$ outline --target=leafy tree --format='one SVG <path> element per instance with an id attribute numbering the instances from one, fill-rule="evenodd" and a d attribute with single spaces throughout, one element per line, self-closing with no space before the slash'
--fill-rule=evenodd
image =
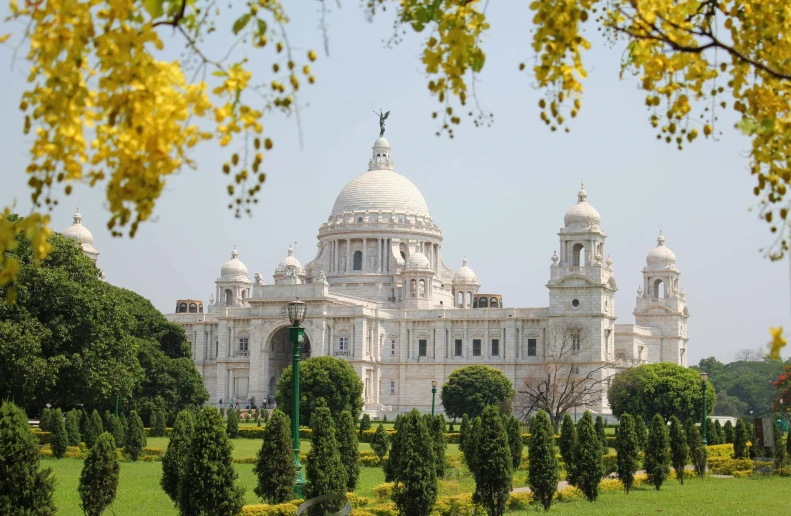
<path id="1" fill-rule="evenodd" d="M 460 426 L 459 444 L 459 448 L 463 455 L 466 464 L 470 451 L 467 450 L 467 445 L 468 439 L 470 435 L 471 427 L 470 419 L 466 413 L 462 415 L 462 420 Z"/>
<path id="2" fill-rule="evenodd" d="M 614 415 L 619 418 L 622 413 L 627 412 L 634 416 L 642 416 L 647 422 L 657 413 L 666 420 L 675 414 L 680 420 L 698 416 L 702 400 L 702 392 L 699 372 L 671 363 L 663 362 L 637 366 L 616 374 L 608 391 L 608 398 Z M 709 410 L 713 410 L 716 400 L 715 389 L 708 382 L 706 403 Z"/>
<path id="3" fill-rule="evenodd" d="M 124 446 L 124 451 L 133 461 L 137 461 L 138 458 L 146 444 L 146 439 L 144 427 L 142 421 L 135 410 L 130 412 L 128 420 L 128 429 L 125 433 Z"/>
<path id="4" fill-rule="evenodd" d="M 50 408 L 44 408 L 41 413 L 39 420 L 39 430 L 46 432 L 51 432 L 51 412 Z"/>
<path id="5" fill-rule="evenodd" d="M 383 465 L 383 469 L 385 474 L 385 482 L 394 482 L 400 462 L 401 456 L 401 452 L 402 434 L 398 433 L 403 419 L 398 415 L 394 424 L 394 428 L 396 431 L 390 438 L 390 449 L 389 456 Z"/>
<path id="6" fill-rule="evenodd" d="M 350 412 L 345 410 L 340 415 L 337 425 L 336 437 L 337 437 L 341 459 L 346 469 L 347 475 L 347 491 L 351 492 L 355 490 L 358 482 L 360 472 L 359 459 L 359 447 L 355 424 Z"/>
<path id="7" fill-rule="evenodd" d="M 258 459 L 253 471 L 259 479 L 254 493 L 271 505 L 285 503 L 293 497 L 297 469 L 295 464 L 290 431 L 290 418 L 279 409 L 274 411 L 271 419 L 264 429 L 263 443 L 258 455 Z"/>
<path id="8" fill-rule="evenodd" d="M 649 481 L 659 490 L 662 484 L 667 478 L 669 474 L 671 461 L 668 438 L 667 427 L 661 416 L 658 413 L 653 420 L 649 430 L 648 444 L 645 453 L 644 468 L 648 476 Z"/>
<path id="9" fill-rule="evenodd" d="M 634 475 L 638 468 L 639 454 L 639 449 L 634 420 L 630 414 L 626 413 L 621 415 L 618 433 L 616 434 L 617 442 L 616 452 L 617 454 L 617 464 L 618 478 L 622 483 L 627 494 L 631 491 L 634 483 Z"/>
<path id="10" fill-rule="evenodd" d="M 50 422 L 51 435 L 50 436 L 50 445 L 54 456 L 58 459 L 63 457 L 67 449 L 69 437 L 67 433 L 63 416 L 60 408 L 59 408 L 52 411 Z"/>
<path id="11" fill-rule="evenodd" d="M 92 448 L 99 436 L 104 431 L 101 417 L 96 409 L 94 410 L 90 418 L 87 430 L 84 437 L 86 445 L 89 449 Z"/>
<path id="12" fill-rule="evenodd" d="M 445 433 L 446 423 L 443 415 L 437 415 L 429 421 L 431 426 L 427 426 L 432 437 L 434 448 L 434 452 L 436 475 L 438 479 L 444 477 L 447 466 L 447 456 L 446 458 L 447 443 Z"/>
<path id="13" fill-rule="evenodd" d="M 473 496 L 474 502 L 483 504 L 490 516 L 499 516 L 504 514 L 508 498 L 512 488 L 513 472 L 513 459 L 505 423 L 507 419 L 501 417 L 497 406 L 490 406 L 485 408 L 483 414 L 479 417 L 481 422 L 478 426 L 478 432 L 474 437 L 475 467 L 472 471 L 476 486 Z"/>
<path id="14" fill-rule="evenodd" d="M 559 473 L 555 449 L 552 425 L 549 418 L 544 411 L 539 411 L 531 428 L 531 434 L 528 445 L 529 467 L 528 484 L 535 498 L 547 511 L 550 507 L 558 486 Z"/>
<path id="15" fill-rule="evenodd" d="M 5 401 L 0 406 L 0 514 L 19 515 L 38 515 L 47 516 L 55 514 L 56 510 L 53 499 L 55 484 L 51 469 L 40 469 L 40 453 L 37 439 L 29 429 L 27 416 L 24 411 L 11 402 Z"/>
<path id="16" fill-rule="evenodd" d="M 743 420 L 739 419 L 737 421 L 734 433 L 734 457 L 738 459 L 741 458 L 747 458 L 747 443 L 749 440 L 749 436 L 747 432 L 746 426 Z"/>
<path id="17" fill-rule="evenodd" d="M 337 419 L 342 411 L 348 409 L 356 421 L 359 417 L 363 404 L 363 384 L 353 367 L 345 360 L 327 356 L 317 356 L 306 359 L 301 363 L 300 376 L 300 425 L 309 425 L 311 417 L 321 399 L 329 408 L 333 419 Z M 275 397 L 278 407 L 286 413 L 291 413 L 291 392 L 292 374 L 291 365 L 282 372 Z"/>
<path id="18" fill-rule="evenodd" d="M 179 488 L 179 511 L 182 516 L 201 515 L 234 516 L 240 512 L 243 505 L 244 495 L 244 488 L 237 484 L 238 475 L 233 468 L 232 459 L 232 447 L 217 409 L 207 406 L 197 416 L 187 460 Z"/>
<path id="19" fill-rule="evenodd" d="M 363 431 L 371 429 L 371 420 L 369 415 L 368 414 L 364 414 L 361 419 L 359 424 L 360 436 L 362 436 Z"/>
<path id="20" fill-rule="evenodd" d="M 112 434 L 115 440 L 116 448 L 123 448 L 124 444 L 124 437 L 123 426 L 121 421 L 119 417 L 112 415 L 109 422 L 109 427 L 105 429 Z"/>
<path id="21" fill-rule="evenodd" d="M 79 428 L 79 424 L 80 412 L 75 409 L 73 409 L 67 413 L 65 422 L 66 430 L 68 437 L 68 444 L 71 446 L 79 446 L 81 439 Z"/>
<path id="22" fill-rule="evenodd" d="M 319 402 L 317 407 L 313 413 L 311 441 L 312 445 L 307 457 L 305 497 L 309 499 L 326 494 L 339 493 L 345 493 L 348 485 L 348 473 L 340 452 L 340 446 L 337 440 L 330 409 Z M 323 514 L 327 511 L 337 511 L 341 508 L 337 501 L 323 503 L 320 507 L 310 509 L 312 514 Z"/>
<path id="23" fill-rule="evenodd" d="M 596 433 L 594 422 L 590 412 L 586 411 L 583 417 L 579 422 L 577 430 L 577 444 L 574 451 L 573 467 L 575 484 L 583 493 L 589 501 L 594 501 L 598 498 L 599 484 L 604 473 L 604 467 L 602 457 L 600 440 Z"/>
<path id="24" fill-rule="evenodd" d="M 188 410 L 182 410 L 178 414 L 165 452 L 162 459 L 162 477 L 160 483 L 165 492 L 177 506 L 179 502 L 179 487 L 186 470 L 186 466 L 189 455 L 195 423 L 195 418 L 192 412 Z"/>
<path id="25" fill-rule="evenodd" d="M 775 470 L 783 474 L 786 461 L 786 447 L 782 437 L 782 429 L 775 423 L 774 433 L 773 431 L 774 439 L 774 446 L 773 453 Z"/>
<path id="26" fill-rule="evenodd" d="M 376 431 L 370 445 L 373 451 L 380 461 L 384 461 L 384 458 L 387 454 L 389 447 L 389 441 L 387 433 L 382 423 L 380 423 L 377 427 Z"/>
<path id="27" fill-rule="evenodd" d="M 448 381 L 442 386 L 440 394 L 441 401 L 447 415 L 452 418 L 461 417 L 466 414 L 473 419 L 481 414 L 486 406 L 492 405 L 505 407 L 504 413 L 511 413 L 510 405 L 515 393 L 510 380 L 500 371 L 486 365 L 472 365 L 456 369 L 449 374 Z"/>
<path id="28" fill-rule="evenodd" d="M 564 416 L 560 437 L 558 441 L 558 444 L 561 456 L 566 466 L 567 471 L 570 472 L 570 469 L 573 465 L 573 454 L 577 439 L 576 427 L 575 426 L 571 416 L 567 412 Z"/>
<path id="29" fill-rule="evenodd" d="M 689 457 L 690 461 L 695 468 L 696 475 L 702 479 L 705 475 L 707 467 L 707 448 L 703 446 L 700 432 L 693 419 L 688 419 L 685 424 L 685 431 L 689 448 Z"/>
<path id="30" fill-rule="evenodd" d="M 508 435 L 509 445 L 511 450 L 513 470 L 516 471 L 521 463 L 522 459 L 522 453 L 524 445 L 522 439 L 521 430 L 518 419 L 511 414 L 506 421 L 506 430 Z"/>
<path id="31" fill-rule="evenodd" d="M 745 414 L 749 413 L 749 404 L 723 390 L 717 390 L 717 402 L 713 414 L 718 415 L 741 417 Z M 716 389 L 717 385 L 712 381 Z"/>
<path id="32" fill-rule="evenodd" d="M 602 450 L 602 455 L 606 455 L 608 453 L 609 449 L 607 442 L 605 429 L 603 419 L 601 416 L 597 416 L 595 422 L 595 428 L 597 436 L 601 444 Z"/>
<path id="33" fill-rule="evenodd" d="M 102 419 L 104 429 L 107 430 L 109 427 L 112 416 L 111 412 L 109 410 L 105 410 L 105 411 L 103 415 L 103 421 Z"/>
<path id="34" fill-rule="evenodd" d="M 408 514 L 412 516 L 428 516 L 431 512 L 436 501 L 438 489 L 433 444 L 429 430 L 426 426 L 417 409 L 413 409 L 410 413 L 402 418 L 398 431 L 399 438 L 397 439 L 399 451 L 398 462 L 395 467 L 394 484 L 392 496 L 398 510 L 399 514 Z M 391 449 L 391 461 L 394 454 Z"/>
<path id="35" fill-rule="evenodd" d="M 683 486 L 685 469 L 688 462 L 689 450 L 686 433 L 677 417 L 671 416 L 669 434 L 671 462 L 679 481 Z"/>
<path id="36" fill-rule="evenodd" d="M 238 411 L 234 409 L 230 409 L 226 422 L 228 436 L 231 438 L 238 438 L 239 434 L 239 418 Z"/>
<path id="37" fill-rule="evenodd" d="M 725 443 L 730 444 L 734 443 L 734 428 L 732 423 L 729 419 L 723 427 Z"/>
<path id="38" fill-rule="evenodd" d="M 87 516 L 100 516 L 115 499 L 118 485 L 120 467 L 118 463 L 114 437 L 109 432 L 105 432 L 100 435 L 95 444 L 87 454 L 81 474 L 78 489 L 81 501 L 80 505 Z"/>
<path id="39" fill-rule="evenodd" d="M 706 372 L 709 380 L 717 392 L 717 403 L 711 414 L 716 415 L 733 416 L 738 418 L 749 416 L 752 410 L 758 415 L 766 414 L 771 410 L 774 402 L 779 398 L 776 385 L 771 381 L 780 379 L 783 372 L 784 364 L 780 360 L 765 359 L 758 361 L 736 361 L 726 364 L 721 363 L 712 357 L 700 361 L 697 369 Z"/>
<path id="40" fill-rule="evenodd" d="M 637 438 L 638 446 L 641 451 L 645 451 L 647 446 L 648 434 L 647 428 L 643 418 L 640 414 L 635 417 L 635 430 Z"/>

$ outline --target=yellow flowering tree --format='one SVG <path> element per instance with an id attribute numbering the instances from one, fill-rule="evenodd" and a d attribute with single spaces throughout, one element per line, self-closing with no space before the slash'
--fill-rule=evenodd
<path id="1" fill-rule="evenodd" d="M 112 234 L 134 236 L 140 224 L 149 218 L 169 175 L 193 164 L 189 151 L 202 140 L 215 140 L 229 152 L 221 171 L 228 175 L 229 208 L 237 214 L 248 213 L 265 178 L 262 155 L 274 145 L 264 134 L 264 113 L 293 111 L 302 82 L 314 83 L 309 63 L 317 58 L 315 52 L 294 56 L 284 30 L 289 21 L 282 0 L 250 0 L 225 4 L 204 0 L 10 0 L 11 19 L 21 21 L 25 29 L 19 37 L 30 65 L 27 88 L 19 106 L 26 113 L 24 131 L 33 137 L 27 171 L 35 213 L 15 224 L 0 219 L 0 253 L 14 247 L 17 235 L 24 230 L 36 244 L 36 258 L 43 259 L 49 250 L 47 208 L 57 204 L 59 195 L 69 195 L 73 183 L 106 184 Z M 591 45 L 586 32 L 600 31 L 613 43 L 623 46 L 621 65 L 645 90 L 648 123 L 656 128 L 656 137 L 680 148 L 702 136 L 711 138 L 724 129 L 717 126 L 718 112 L 728 109 L 739 113 L 737 128 L 752 139 L 748 168 L 756 179 L 754 194 L 759 197 L 760 212 L 777 238 L 767 254 L 777 260 L 788 250 L 787 223 L 789 201 L 785 194 L 790 180 L 791 128 L 789 116 L 791 87 L 791 4 L 786 0 L 537 0 L 508 6 L 513 9 L 530 9 L 533 13 L 532 62 L 515 63 L 543 92 L 538 114 L 551 130 L 568 129 L 582 107 L 586 67 L 582 56 Z M 396 39 L 409 31 L 423 34 L 422 62 L 429 92 L 440 105 L 430 114 L 439 122 L 438 133 L 451 136 L 466 115 L 477 125 L 488 125 L 493 118 L 477 105 L 475 77 L 485 66 L 484 36 L 489 29 L 485 0 L 367 0 L 363 8 L 373 17 L 395 2 Z M 258 66 L 226 56 L 214 59 L 204 48 L 206 37 L 216 30 L 221 9 L 232 10 L 235 21 L 231 29 L 239 44 L 257 50 L 274 47 L 275 53 L 256 60 Z M 170 44 L 183 46 L 183 59 L 169 62 L 157 57 L 165 46 L 159 34 L 164 30 L 177 34 Z M 3 258 L 0 262 L 0 287 L 13 281 L 19 265 Z M 12 36 L 0 34 L 0 43 Z"/>

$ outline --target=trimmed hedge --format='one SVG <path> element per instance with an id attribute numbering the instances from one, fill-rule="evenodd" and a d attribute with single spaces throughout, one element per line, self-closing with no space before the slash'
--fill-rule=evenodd
<path id="1" fill-rule="evenodd" d="M 737 472 L 743 473 L 748 472 L 751 474 L 754 468 L 753 461 L 750 459 L 734 459 L 727 457 L 716 457 L 708 459 L 709 472 L 712 474 L 721 475 L 733 475 Z"/>
<path id="2" fill-rule="evenodd" d="M 36 429 L 35 428 L 32 432 L 34 436 L 38 439 L 40 445 L 48 445 L 50 441 L 50 432 L 41 431 Z"/>
<path id="3" fill-rule="evenodd" d="M 734 449 L 733 444 L 720 444 L 718 445 L 712 445 L 706 447 L 709 461 L 713 458 L 731 458 L 734 454 Z"/>

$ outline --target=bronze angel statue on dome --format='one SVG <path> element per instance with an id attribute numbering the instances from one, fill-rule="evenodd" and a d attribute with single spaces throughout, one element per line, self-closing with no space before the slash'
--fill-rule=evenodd
<path id="1" fill-rule="evenodd" d="M 388 118 L 390 111 L 385 112 L 383 115 L 380 108 L 380 112 L 378 113 L 374 111 L 374 112 L 378 117 L 379 115 L 380 123 L 380 137 L 383 137 L 385 132 L 385 120 Z"/>

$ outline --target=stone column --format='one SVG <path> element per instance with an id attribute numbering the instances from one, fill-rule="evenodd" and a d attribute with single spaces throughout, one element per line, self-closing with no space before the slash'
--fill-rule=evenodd
<path id="1" fill-rule="evenodd" d="M 377 265 L 376 269 L 379 274 L 383 273 L 382 272 L 382 238 L 378 238 L 377 241 L 378 246 L 377 247 Z"/>
<path id="2" fill-rule="evenodd" d="M 362 258 L 361 271 L 362 273 L 367 272 L 367 241 L 368 239 L 364 237 L 362 240 Z"/>
<path id="3" fill-rule="evenodd" d="M 346 241 L 346 269 L 347 275 L 352 268 L 351 240 L 347 238 Z"/>

